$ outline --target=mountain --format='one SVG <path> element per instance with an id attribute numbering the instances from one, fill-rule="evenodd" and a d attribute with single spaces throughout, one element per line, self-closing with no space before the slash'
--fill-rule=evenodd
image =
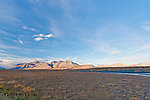
<path id="1" fill-rule="evenodd" d="M 33 68 L 35 67 L 35 64 L 31 63 L 22 63 L 18 64 L 15 66 L 10 69 L 20 69 Z"/>
<path id="2" fill-rule="evenodd" d="M 72 68 L 77 66 L 78 64 L 71 61 L 51 61 L 53 62 L 48 63 L 54 67 L 52 68 L 63 68 L 61 69 L 66 68 Z"/>
<path id="3" fill-rule="evenodd" d="M 23 63 L 17 64 L 17 65 L 11 68 L 12 69 L 68 69 L 73 68 L 77 66 L 78 66 L 78 64 L 71 61 L 57 61 L 47 62 L 35 61 L 37 62 Z"/>
<path id="4" fill-rule="evenodd" d="M 45 62 L 36 61 L 37 62 L 24 63 L 17 64 L 17 65 L 11 68 L 11 69 L 48 69 L 52 67 L 47 63 Z M 44 68 L 44 67 L 45 67 L 46 68 Z"/>
<path id="5" fill-rule="evenodd" d="M 84 69 L 95 68 L 95 66 L 91 64 L 87 64 L 89 65 L 79 65 L 73 68 L 74 69 Z"/>
<path id="6" fill-rule="evenodd" d="M 132 67 L 145 66 L 150 66 L 150 63 L 144 63 L 132 64 L 126 65 L 122 63 L 114 63 L 116 64 L 108 65 L 99 65 L 95 66 L 98 68 L 102 67 L 100 68 L 105 67 Z"/>

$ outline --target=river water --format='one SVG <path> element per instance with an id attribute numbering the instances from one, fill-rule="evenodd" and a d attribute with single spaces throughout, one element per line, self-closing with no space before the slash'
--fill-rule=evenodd
<path id="1" fill-rule="evenodd" d="M 149 71 L 147 72 L 136 72 L 129 70 L 131 71 L 127 70 L 129 71 L 109 71 L 107 70 L 103 71 L 89 70 L 81 70 L 78 72 L 91 72 L 104 73 L 108 73 L 121 74 L 133 75 L 146 76 L 150 77 L 150 72 Z"/>
<path id="2" fill-rule="evenodd" d="M 122 74 L 133 75 L 146 76 L 150 77 L 150 72 L 144 73 L 130 73 L 118 72 L 100 72 L 103 73 L 109 73 Z"/>

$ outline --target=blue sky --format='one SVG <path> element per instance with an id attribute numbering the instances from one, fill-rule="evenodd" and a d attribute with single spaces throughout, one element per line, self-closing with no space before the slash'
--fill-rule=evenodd
<path id="1" fill-rule="evenodd" d="M 125 64 L 129 64 L 143 62 L 150 62 L 150 44 L 149 40 L 150 34 L 150 5 L 149 7 L 150 1 L 148 0 L 0 0 L 0 66 L 5 67 L 11 67 L 16 63 L 33 61 L 38 60 L 71 60 L 79 63 L 80 64 L 109 64 L 121 62 Z"/>

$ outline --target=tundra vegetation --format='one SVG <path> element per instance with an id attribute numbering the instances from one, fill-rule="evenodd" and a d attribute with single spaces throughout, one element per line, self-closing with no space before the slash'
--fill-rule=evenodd
<path id="1" fill-rule="evenodd" d="M 4 69 L 6 70 L 0 70 L 0 100 L 101 100 L 114 100 L 118 99 L 129 100 L 150 100 L 150 77 L 137 76 L 129 75 L 105 74 L 107 73 L 86 72 L 82 72 L 65 70 L 60 71 L 40 70 L 10 70 Z"/>

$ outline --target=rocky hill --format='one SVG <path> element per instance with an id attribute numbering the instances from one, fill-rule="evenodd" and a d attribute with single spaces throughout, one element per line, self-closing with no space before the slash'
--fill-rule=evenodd
<path id="1" fill-rule="evenodd" d="M 10 69 L 68 69 L 73 68 L 78 66 L 78 64 L 71 61 L 57 61 L 47 62 L 35 61 L 37 62 L 24 63 L 18 64 Z"/>
<path id="2" fill-rule="evenodd" d="M 74 69 L 84 69 L 95 68 L 95 66 L 90 64 L 86 65 L 79 65 L 73 68 Z"/>
<path id="3" fill-rule="evenodd" d="M 78 64 L 71 61 L 54 61 L 50 62 L 50 65 L 53 65 L 53 68 L 71 68 L 79 66 L 78 65 Z"/>

